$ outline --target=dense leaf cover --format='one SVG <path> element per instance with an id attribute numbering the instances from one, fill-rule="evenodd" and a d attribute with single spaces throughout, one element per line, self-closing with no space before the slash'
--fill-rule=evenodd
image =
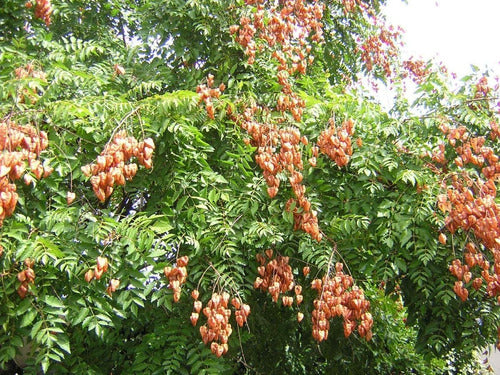
<path id="1" fill-rule="evenodd" d="M 223 0 L 158 1 L 4 0 L 0 9 L 0 367 L 6 371 L 107 374 L 112 373 L 305 374 L 474 373 L 479 367 L 476 354 L 496 341 L 500 317 L 497 300 L 500 290 L 500 212 L 496 198 L 496 180 L 499 173 L 498 87 L 488 73 L 475 72 L 458 82 L 440 66 L 418 61 L 399 61 L 398 30 L 385 24 L 379 13 L 381 2 L 360 0 L 305 1 Z M 389 82 L 396 96 L 392 110 L 384 110 L 360 82 Z M 411 79 L 418 92 L 412 104 L 403 94 Z"/>

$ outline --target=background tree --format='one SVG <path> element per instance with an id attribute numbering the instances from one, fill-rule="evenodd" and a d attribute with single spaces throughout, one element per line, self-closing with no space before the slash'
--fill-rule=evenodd
<path id="1" fill-rule="evenodd" d="M 496 192 L 498 116 L 496 89 L 479 72 L 464 78 L 458 90 L 443 68 L 420 62 L 398 60 L 398 31 L 385 25 L 379 14 L 381 3 L 369 1 L 139 1 L 28 1 L 7 0 L 0 10 L 0 200 L 2 204 L 1 250 L 0 365 L 7 371 L 17 364 L 27 372 L 170 373 L 472 373 L 478 370 L 477 352 L 496 340 L 499 318 L 496 298 L 497 220 Z M 388 114 L 355 83 L 361 76 L 390 81 L 401 93 L 408 78 L 416 80 L 420 97 L 411 105 L 401 96 Z"/>

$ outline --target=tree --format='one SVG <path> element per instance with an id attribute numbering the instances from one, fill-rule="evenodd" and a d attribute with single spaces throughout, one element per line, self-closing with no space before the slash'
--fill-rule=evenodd
<path id="1" fill-rule="evenodd" d="M 0 12 L 0 103 L 1 299 L 0 367 L 21 366 L 26 372 L 157 373 L 466 373 L 478 370 L 477 352 L 496 340 L 499 321 L 496 272 L 498 231 L 496 192 L 498 117 L 497 91 L 479 71 L 463 79 L 459 89 L 442 67 L 416 61 L 399 61 L 398 31 L 383 24 L 379 1 L 131 1 L 6 1 Z M 391 82 L 400 95 L 410 78 L 417 83 L 419 97 L 413 104 L 398 94 L 393 110 L 386 112 L 357 82 L 366 79 Z"/>

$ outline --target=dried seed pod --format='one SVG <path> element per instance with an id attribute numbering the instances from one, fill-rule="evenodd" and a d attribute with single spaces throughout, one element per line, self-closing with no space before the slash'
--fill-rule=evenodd
<path id="1" fill-rule="evenodd" d="M 308 266 L 304 266 L 303 269 L 303 275 L 306 276 L 310 273 L 310 267 Z"/>
<path id="2" fill-rule="evenodd" d="M 198 314 L 201 310 L 202 308 L 202 302 L 200 301 L 195 301 L 194 304 L 194 309 Z"/>
<path id="3" fill-rule="evenodd" d="M 197 322 L 199 318 L 199 313 L 197 312 L 193 312 L 190 317 L 191 324 L 194 326 L 196 326 Z"/>
<path id="4" fill-rule="evenodd" d="M 118 64 L 114 64 L 113 68 L 114 70 L 115 75 L 120 76 L 125 74 L 125 69 L 121 66 Z"/>
<path id="5" fill-rule="evenodd" d="M 98 256 L 97 258 L 96 265 L 97 269 L 101 270 L 105 273 L 108 269 L 108 261 L 106 257 L 104 257 Z"/>
<path id="6" fill-rule="evenodd" d="M 91 269 L 89 269 L 85 274 L 84 278 L 87 283 L 90 283 L 94 277 L 94 271 Z"/>
<path id="7" fill-rule="evenodd" d="M 188 256 L 183 256 L 177 259 L 177 265 L 180 267 L 184 267 L 188 265 L 189 260 Z"/>
<path id="8" fill-rule="evenodd" d="M 96 280 L 100 280 L 100 279 L 102 276 L 104 272 L 103 269 L 100 269 L 96 267 L 94 270 L 94 276 Z"/>
<path id="9" fill-rule="evenodd" d="M 146 142 L 141 142 L 142 146 L 141 150 L 137 147 L 138 143 L 134 137 L 128 137 L 125 132 L 121 131 L 115 134 L 113 138 L 105 147 L 101 154 L 97 156 L 95 163 L 88 164 L 81 168 L 84 175 L 90 177 L 90 181 L 97 198 L 103 202 L 110 197 L 114 190 L 115 185 L 124 185 L 126 180 L 132 180 L 138 171 L 138 165 L 130 160 L 132 157 L 136 157 L 139 163 L 148 168 L 152 168 L 152 156 L 154 148 L 154 141 L 149 137 Z"/>
<path id="10" fill-rule="evenodd" d="M 178 302 L 180 298 L 181 294 L 181 286 L 186 282 L 187 278 L 187 270 L 185 266 L 188 262 L 188 258 L 189 257 L 185 256 L 178 259 L 176 267 L 172 267 L 168 266 L 164 268 L 164 272 L 165 276 L 169 279 L 169 284 L 170 288 L 174 291 L 173 296 L 174 302 Z M 194 299 L 198 298 L 199 294 L 197 290 L 193 290 L 191 295 Z M 180 262 L 178 261 L 182 258 Z"/>
<path id="11" fill-rule="evenodd" d="M 301 312 L 298 312 L 297 315 L 297 320 L 299 323 L 303 320 L 304 316 L 305 315 Z"/>
<path id="12" fill-rule="evenodd" d="M 196 289 L 192 291 L 191 294 L 191 295 L 194 300 L 198 300 L 199 296 L 199 291 Z"/>
<path id="13" fill-rule="evenodd" d="M 66 196 L 67 204 L 69 205 L 75 200 L 76 196 L 77 195 L 73 192 L 68 191 Z"/>

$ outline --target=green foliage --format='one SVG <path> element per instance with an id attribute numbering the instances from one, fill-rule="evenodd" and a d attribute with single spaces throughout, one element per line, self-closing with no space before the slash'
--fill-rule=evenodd
<path id="1" fill-rule="evenodd" d="M 49 147 L 39 155 L 44 164 L 55 168 L 52 174 L 27 186 L 17 180 L 19 201 L 13 216 L 5 220 L 0 230 L 0 300 L 0 369 L 13 369 L 13 361 L 27 373 L 155 373 L 190 374 L 274 373 L 307 374 L 472 373 L 477 370 L 475 353 L 495 341 L 500 320 L 499 307 L 479 290 L 462 303 L 453 291 L 454 280 L 447 267 L 459 255 L 470 233 L 456 232 L 452 244 L 442 245 L 436 241 L 444 219 L 435 206 L 442 176 L 435 174 L 422 154 L 433 150 L 444 138 L 438 127 L 443 119 L 466 126 L 475 134 L 486 134 L 495 115 L 492 101 L 474 99 L 478 74 L 465 78 L 457 91 L 440 71 L 432 72 L 418 88 L 419 96 L 411 108 L 401 97 L 389 113 L 345 83 L 367 69 L 356 50 L 357 40 L 378 30 L 362 12 L 345 13 L 341 1 L 325 2 L 325 44 L 313 44 L 314 63 L 305 75 L 290 78 L 294 89 L 306 103 L 302 121 L 286 120 L 314 143 L 333 117 L 337 125 L 352 118 L 356 127 L 353 143 L 360 137 L 348 166 L 340 168 L 324 155 L 319 156 L 315 169 L 306 162 L 312 154 L 311 144 L 303 146 L 305 187 L 325 238 L 320 242 L 293 228 L 294 216 L 284 208 L 294 194 L 284 173 L 278 195 L 270 200 L 253 147 L 243 141 L 249 135 L 225 112 L 255 103 L 272 108 L 281 89 L 276 80 L 277 64 L 264 55 L 251 66 L 228 29 L 256 9 L 240 1 L 54 1 L 53 24 L 48 28 L 19 0 L 6 0 L 0 10 L 0 118 L 48 132 Z M 332 261 L 342 262 L 369 299 L 374 320 L 373 339 L 367 342 L 356 333 L 345 339 L 340 318 L 332 321 L 328 340 L 318 345 L 311 337 L 311 313 L 316 295 L 309 287 L 312 278 L 321 278 Z M 152 170 L 140 167 L 134 179 L 119 187 L 103 203 L 97 199 L 81 167 L 93 162 L 114 135 L 123 129 L 140 140 L 151 137 L 156 145 Z M 230 317 L 234 329 L 226 356 L 217 359 L 188 320 L 193 307 L 189 293 L 197 288 L 205 305 L 213 291 L 228 291 L 252 306 L 248 324 L 240 329 Z M 257 275 L 256 254 L 270 248 L 289 257 L 295 279 L 304 289 L 304 303 L 299 307 L 287 308 L 251 286 Z M 195 92 L 209 72 L 228 87 L 215 105 L 215 119 L 209 119 Z M 162 270 L 184 255 L 189 255 L 188 278 L 177 305 Z M 28 257 L 34 260 L 36 277 L 26 298 L 21 299 L 16 290 L 20 284 L 16 276 Z M 101 279 L 86 283 L 84 274 L 96 266 L 97 256 L 107 257 L 110 267 Z M 16 78 L 16 69 L 28 65 L 45 73 L 46 78 Z M 111 279 L 120 279 L 120 287 L 110 296 L 105 291 Z M 68 206 L 65 193 L 76 192 L 76 200 Z M 377 13 L 381 2 L 363 1 Z M 301 273 L 304 264 L 312 268 L 308 278 Z M 300 325 L 296 320 L 298 310 L 306 316 Z"/>

